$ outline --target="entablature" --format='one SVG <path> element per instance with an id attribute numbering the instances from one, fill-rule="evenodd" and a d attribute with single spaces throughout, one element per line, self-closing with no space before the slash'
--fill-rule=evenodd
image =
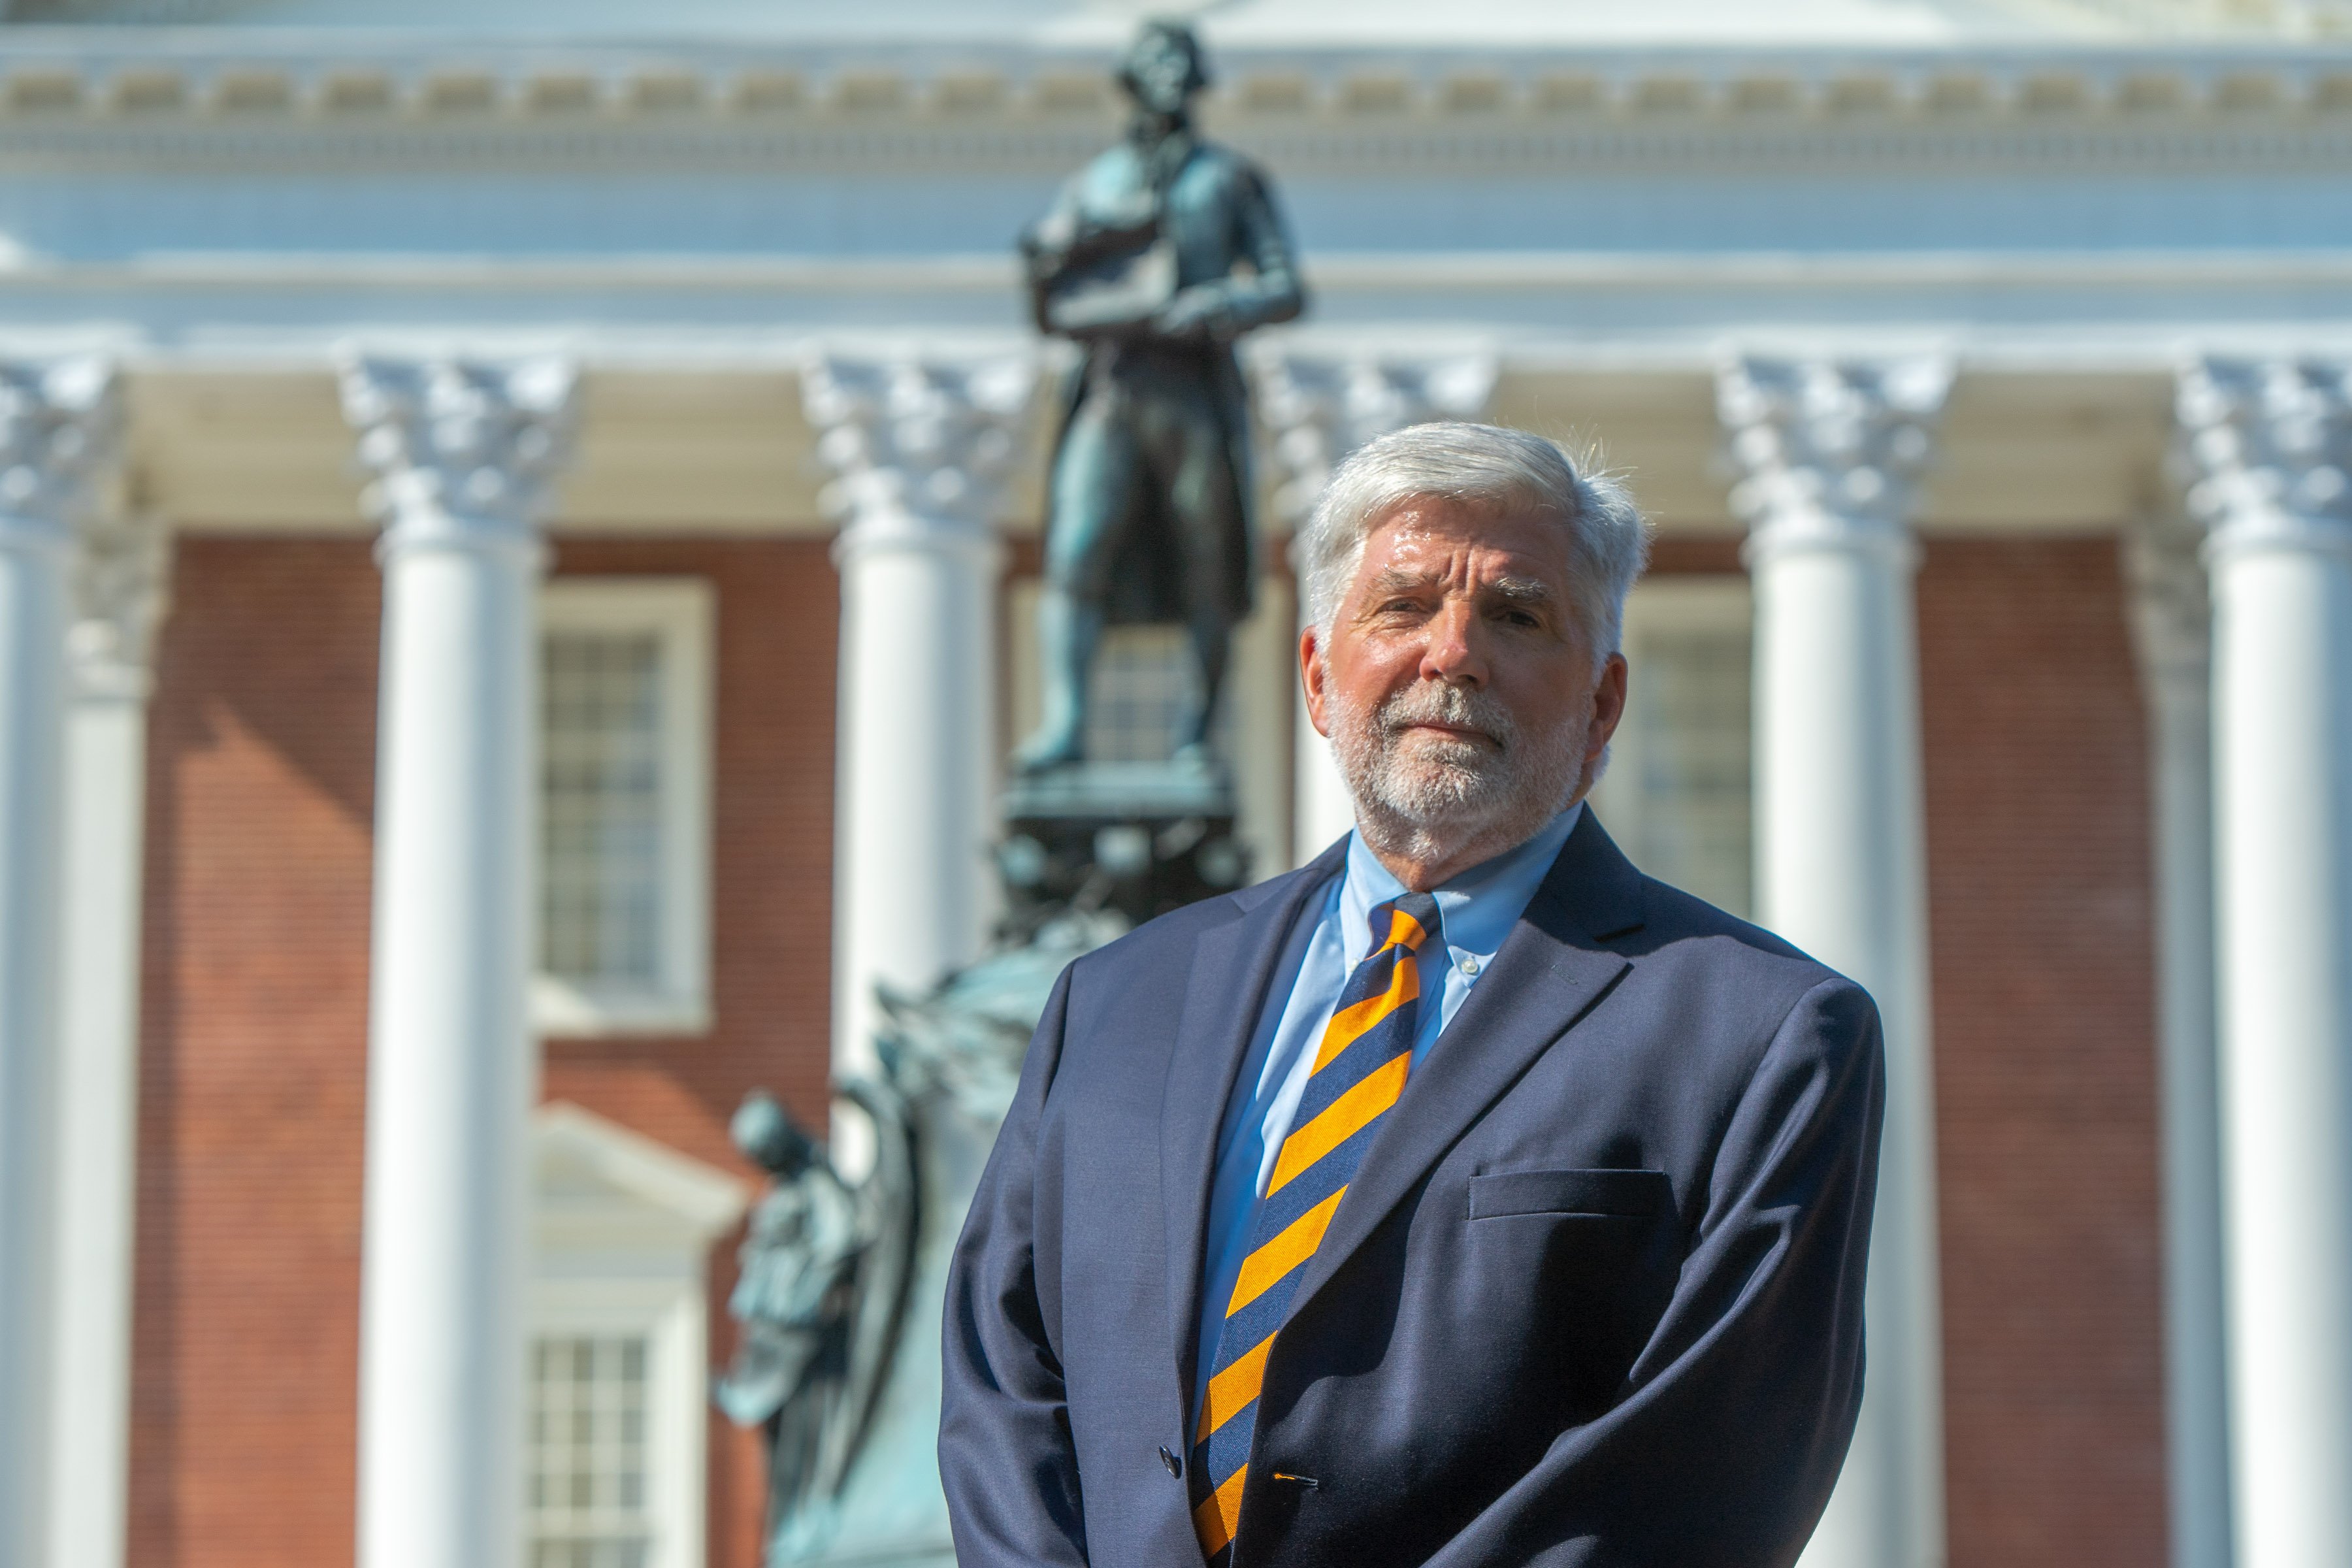
<path id="1" fill-rule="evenodd" d="M 1112 131 L 1120 107 L 1099 51 L 1032 45 L 648 45 L 352 37 L 263 30 L 18 27 L 0 72 L 0 164 L 431 167 L 725 162 L 750 166 L 1065 169 Z M 2352 47 L 2338 43 L 2205 43 L 2193 47 L 1977 46 L 1932 49 L 1706 48 L 1318 49 L 1224 46 L 1202 118 L 1215 132 L 1282 166 L 1340 168 L 1409 161 L 1478 164 L 1691 163 L 1766 165 L 2024 162 L 2095 166 L 2187 159 L 2341 162 L 2352 146 Z"/>

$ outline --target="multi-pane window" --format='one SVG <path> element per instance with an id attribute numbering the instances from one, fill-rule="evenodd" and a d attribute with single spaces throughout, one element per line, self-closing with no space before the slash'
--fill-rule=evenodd
<path id="1" fill-rule="evenodd" d="M 1742 916 L 1752 909 L 1752 840 L 1750 772 L 1750 603 L 1745 578 L 1666 577 L 1640 584 L 1628 601 L 1624 634 L 1631 675 L 1627 710 L 1612 743 L 1610 768 L 1592 796 L 1595 808 L 1627 855 L 1647 873 Z"/>
<path id="2" fill-rule="evenodd" d="M 663 739 L 661 639 L 656 635 L 551 629 L 545 637 L 543 661 L 543 849 L 541 963 L 550 973 L 595 983 L 658 986 L 660 978 Z"/>
<path id="3" fill-rule="evenodd" d="M 561 1034 L 701 1027 L 707 1015 L 705 934 L 709 601 L 707 586 L 688 580 L 586 579 L 552 584 L 544 593 L 541 684 L 541 819 L 539 980 L 533 1002 L 541 1029 Z"/>
<path id="4" fill-rule="evenodd" d="M 1186 630 L 1171 625 L 1113 627 L 1104 637 L 1091 679 L 1087 756 L 1097 762 L 1153 762 L 1168 760 L 1174 749 L 1175 729 L 1196 698 L 1199 668 Z"/>
<path id="5" fill-rule="evenodd" d="M 527 1519 L 529 1568 L 650 1568 L 656 1541 L 649 1475 L 648 1342 L 643 1335 L 576 1335 L 541 1337 L 533 1346 L 528 1420 Z"/>

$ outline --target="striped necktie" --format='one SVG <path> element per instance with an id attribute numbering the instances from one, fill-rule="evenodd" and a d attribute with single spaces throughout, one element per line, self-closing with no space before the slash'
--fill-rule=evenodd
<path id="1" fill-rule="evenodd" d="M 1270 1351 L 1299 1278 L 1316 1251 L 1383 1115 L 1398 1100 L 1409 1071 L 1415 1036 L 1419 976 L 1412 954 L 1439 930 L 1438 907 L 1429 893 L 1409 893 L 1370 912 L 1375 951 L 1349 975 L 1318 1047 L 1315 1063 L 1251 1228 L 1249 1245 L 1225 1312 L 1215 1365 L 1198 1420 L 1189 1472 L 1196 1532 L 1212 1568 L 1225 1568 L 1240 1514 L 1261 1386 Z"/>

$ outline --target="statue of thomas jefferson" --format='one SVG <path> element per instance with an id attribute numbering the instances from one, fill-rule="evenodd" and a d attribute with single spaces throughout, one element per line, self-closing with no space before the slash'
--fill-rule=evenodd
<path id="1" fill-rule="evenodd" d="M 1022 242 L 1039 329 L 1085 345 L 1052 468 L 1040 635 L 1045 666 L 1044 722 L 1015 760 L 1032 773 L 1084 759 L 1087 678 L 1107 624 L 1173 623 L 1187 626 L 1199 666 L 1198 700 L 1173 738 L 1180 760 L 1203 763 L 1232 627 L 1249 613 L 1254 589 L 1247 395 L 1232 345 L 1248 329 L 1297 316 L 1305 298 L 1265 174 L 1244 157 L 1195 137 L 1189 104 L 1208 80 L 1198 43 L 1183 26 L 1149 23 L 1131 45 L 1117 78 L 1135 106 L 1127 137 L 1082 168 Z"/>

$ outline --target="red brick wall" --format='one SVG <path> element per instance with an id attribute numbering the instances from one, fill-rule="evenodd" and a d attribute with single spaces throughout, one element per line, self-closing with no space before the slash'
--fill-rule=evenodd
<path id="1" fill-rule="evenodd" d="M 324 1568 L 352 1560 L 368 928 L 379 581 L 365 542 L 193 539 L 182 549 L 152 721 L 131 1561 L 162 1568 Z M 807 1119 L 822 1116 L 827 1051 L 835 584 L 821 542 L 685 542 L 565 546 L 559 572 L 702 574 L 718 591 L 714 855 L 715 1028 L 698 1038 L 550 1043 L 545 1089 L 716 1164 L 735 1165 L 724 1122 L 745 1089 L 772 1084 Z M 761 1492 L 758 1441 L 713 1420 L 711 1568 L 756 1568 Z M 713 1354 L 730 1350 L 723 1301 L 732 1280 L 732 1240 L 714 1253 Z"/>
<path id="2" fill-rule="evenodd" d="M 2144 731 L 2116 551 L 2105 540 L 1932 543 L 1918 581 L 1939 1142 L 1950 1554 L 1953 1568 L 2147 1568 L 2164 1560 L 2166 1538 L 2148 788 Z"/>
<path id="3" fill-rule="evenodd" d="M 378 580 L 365 543 L 192 539 L 182 543 L 151 719 L 130 1561 L 163 1568 L 324 1568 L 351 1561 Z"/>

